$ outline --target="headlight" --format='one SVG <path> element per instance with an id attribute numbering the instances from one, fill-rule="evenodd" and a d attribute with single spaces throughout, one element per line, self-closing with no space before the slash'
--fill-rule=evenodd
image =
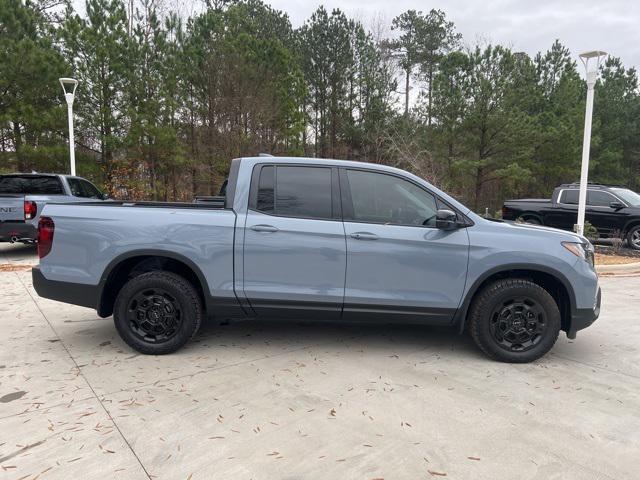
<path id="1" fill-rule="evenodd" d="M 562 242 L 562 244 L 565 248 L 578 257 L 586 261 L 593 267 L 594 265 L 594 249 L 591 243 L 566 242 Z"/>

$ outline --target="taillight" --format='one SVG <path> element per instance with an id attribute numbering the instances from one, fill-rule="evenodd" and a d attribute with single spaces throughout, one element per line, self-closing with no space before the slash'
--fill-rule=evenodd
<path id="1" fill-rule="evenodd" d="M 51 250 L 54 236 L 55 226 L 54 221 L 49 217 L 41 217 L 38 224 L 38 241 L 37 245 L 39 258 L 44 258 Z"/>
<path id="2" fill-rule="evenodd" d="M 24 201 L 24 216 L 25 220 L 29 220 L 35 218 L 37 213 L 37 206 L 36 202 L 30 201 Z"/>

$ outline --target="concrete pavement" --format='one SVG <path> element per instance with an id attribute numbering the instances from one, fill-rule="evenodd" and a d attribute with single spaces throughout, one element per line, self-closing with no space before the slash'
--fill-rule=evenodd
<path id="1" fill-rule="evenodd" d="M 0 244 L 0 270 L 0 478 L 244 479 L 513 479 L 636 479 L 640 436 L 640 323 L 638 319 L 640 277 L 602 277 L 603 307 L 601 319 L 571 342 L 563 334 L 548 357 L 529 365 L 506 365 L 487 360 L 466 336 L 458 336 L 453 330 L 416 327 L 247 322 L 228 325 L 205 324 L 196 340 L 178 353 L 162 357 L 140 356 L 118 338 L 111 319 L 99 319 L 94 311 L 38 298 L 31 285 L 28 265 L 36 262 L 31 248 Z"/>

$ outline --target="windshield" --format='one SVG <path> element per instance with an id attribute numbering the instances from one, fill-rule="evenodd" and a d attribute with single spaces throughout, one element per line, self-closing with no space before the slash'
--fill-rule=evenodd
<path id="1" fill-rule="evenodd" d="M 627 203 L 631 205 L 636 207 L 640 206 L 640 194 L 628 189 L 620 188 L 613 188 L 610 190 L 614 193 Z"/>

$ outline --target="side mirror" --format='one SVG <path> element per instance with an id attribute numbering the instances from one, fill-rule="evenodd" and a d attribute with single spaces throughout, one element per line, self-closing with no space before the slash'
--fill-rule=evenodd
<path id="1" fill-rule="evenodd" d="M 625 206 L 625 205 L 620 202 L 614 201 L 609 204 L 610 208 L 611 208 L 615 210 L 619 210 L 626 207 Z"/>
<path id="2" fill-rule="evenodd" d="M 446 209 L 439 209 L 436 214 L 436 228 L 444 230 L 451 230 L 457 228 L 458 226 L 456 213 L 450 210 Z"/>

